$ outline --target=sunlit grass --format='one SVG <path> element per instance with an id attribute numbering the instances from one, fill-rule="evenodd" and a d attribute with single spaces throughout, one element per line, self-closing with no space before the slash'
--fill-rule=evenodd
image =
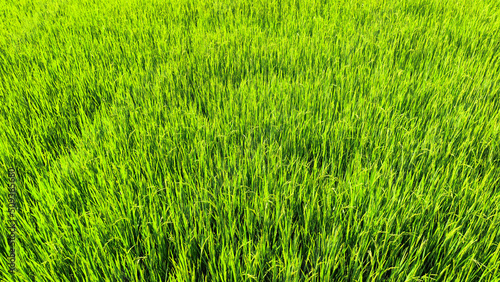
<path id="1" fill-rule="evenodd" d="M 19 281 L 495 281 L 500 278 L 500 4 L 490 1 L 259 1 L 161 1 L 157 0 L 89 1 L 1 1 L 0 38 L 0 157 L 2 169 L 2 223 L 8 219 L 8 167 L 16 167 L 18 177 L 16 261 Z M 8 258 L 9 251 L 7 224 L 2 224 L 0 276 L 10 281 Z"/>

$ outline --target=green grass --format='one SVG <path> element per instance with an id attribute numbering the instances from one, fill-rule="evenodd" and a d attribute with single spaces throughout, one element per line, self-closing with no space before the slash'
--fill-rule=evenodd
<path id="1" fill-rule="evenodd" d="M 116 1 L 58 0 L 14 1 L 0 0 L 0 151 L 2 212 L 0 278 L 12 281 L 86 281 L 500 281 L 500 2 L 483 0 L 335 1 L 304 0 L 258 1 L 130 0 Z M 9 275 L 8 167 L 17 169 L 16 276 Z"/>

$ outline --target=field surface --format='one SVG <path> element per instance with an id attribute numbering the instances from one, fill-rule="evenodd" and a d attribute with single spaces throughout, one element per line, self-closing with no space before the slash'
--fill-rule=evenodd
<path id="1" fill-rule="evenodd" d="M 315 0 L 248 1 L 236 0 L 112 0 L 108 1 L 68 0 L 0 0 L 0 197 L 1 204 L 0 281 L 126 281 L 500 281 L 500 1 L 479 0 L 337 1 Z M 9 225 L 11 212 L 16 216 L 15 229 Z M 15 180 L 8 175 L 9 168 L 16 168 Z M 16 272 L 10 275 L 11 259 L 15 262 Z M 8 202 L 15 195 L 15 212 Z"/>

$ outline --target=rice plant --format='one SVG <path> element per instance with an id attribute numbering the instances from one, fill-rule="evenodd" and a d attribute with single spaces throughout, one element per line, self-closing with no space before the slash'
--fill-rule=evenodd
<path id="1" fill-rule="evenodd" d="M 481 0 L 368 0 L 276 0 L 272 1 L 214 0 L 131 0 L 109 1 L 75 0 L 0 0 L 0 150 L 2 219 L 0 249 L 0 279 L 4 281 L 500 281 L 500 2 Z M 17 193 L 15 259 L 16 273 L 10 273 L 8 168 L 15 168 Z"/>

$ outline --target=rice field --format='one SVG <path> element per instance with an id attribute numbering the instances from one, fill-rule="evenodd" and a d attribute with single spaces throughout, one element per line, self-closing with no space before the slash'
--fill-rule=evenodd
<path id="1" fill-rule="evenodd" d="M 481 0 L 367 0 L 255 0 L 109 0 L 0 0 L 0 131 L 1 201 L 0 281 L 500 281 L 500 2 Z M 10 167 L 16 170 L 15 248 L 10 244 L 9 203 Z M 15 272 L 11 273 L 11 254 L 15 253 Z"/>

